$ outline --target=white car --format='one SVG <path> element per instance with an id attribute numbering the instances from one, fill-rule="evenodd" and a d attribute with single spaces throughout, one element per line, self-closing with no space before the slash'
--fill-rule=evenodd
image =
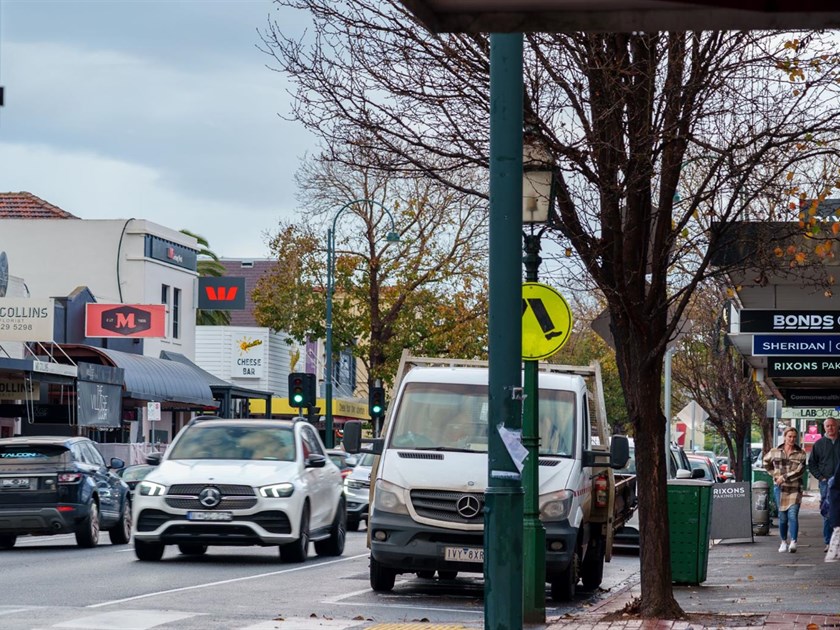
<path id="1" fill-rule="evenodd" d="M 166 545 L 177 545 L 182 554 L 203 555 L 209 545 L 278 546 L 281 561 L 302 562 L 307 558 L 310 539 L 319 555 L 337 556 L 343 553 L 346 534 L 346 510 L 340 470 L 329 458 L 315 428 L 305 421 L 253 420 L 230 420 L 202 417 L 194 420 L 178 434 L 155 469 L 137 485 L 134 495 L 132 531 L 136 556 L 141 561 L 161 560 Z"/>

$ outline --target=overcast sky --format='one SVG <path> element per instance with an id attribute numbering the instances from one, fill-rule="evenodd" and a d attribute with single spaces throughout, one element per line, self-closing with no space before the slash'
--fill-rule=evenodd
<path id="1" fill-rule="evenodd" d="M 0 0 L 0 84 L 6 88 L 5 107 L 0 108 L 0 191 L 28 191 L 84 219 L 147 219 L 174 229 L 186 228 L 207 238 L 213 251 L 225 257 L 267 257 L 266 232 L 274 232 L 279 219 L 295 215 L 294 174 L 303 155 L 315 151 L 315 140 L 300 127 L 277 116 L 289 112 L 284 77 L 266 68 L 272 59 L 255 48 L 269 14 L 289 19 L 267 0 Z"/>

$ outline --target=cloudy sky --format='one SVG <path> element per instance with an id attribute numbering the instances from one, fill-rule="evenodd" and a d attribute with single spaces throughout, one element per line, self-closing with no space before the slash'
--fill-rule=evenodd
<path id="1" fill-rule="evenodd" d="M 269 15 L 287 20 L 287 29 L 302 28 L 268 0 L 0 0 L 0 85 L 5 86 L 5 107 L 0 108 L 0 191 L 28 191 L 80 217 L 88 219 L 144 218 L 175 229 L 187 228 L 207 238 L 212 249 L 224 257 L 267 257 L 266 233 L 275 231 L 278 220 L 295 215 L 294 173 L 305 154 L 316 150 L 315 140 L 300 127 L 277 116 L 288 113 L 287 85 L 282 76 L 266 67 L 272 60 L 255 48 Z"/>

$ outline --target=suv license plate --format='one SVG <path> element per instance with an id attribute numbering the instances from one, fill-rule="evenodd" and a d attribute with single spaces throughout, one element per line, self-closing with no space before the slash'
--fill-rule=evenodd
<path id="1" fill-rule="evenodd" d="M 444 554 L 444 559 L 448 561 L 470 562 L 483 563 L 484 559 L 484 548 L 460 547 L 445 547 Z"/>
<path id="2" fill-rule="evenodd" d="M 3 478 L 2 481 L 2 489 L 30 489 L 30 478 Z"/>
<path id="3" fill-rule="evenodd" d="M 233 516 L 231 512 L 198 511 L 191 511 L 186 514 L 187 520 L 196 521 L 223 521 L 227 522 L 233 520 Z"/>

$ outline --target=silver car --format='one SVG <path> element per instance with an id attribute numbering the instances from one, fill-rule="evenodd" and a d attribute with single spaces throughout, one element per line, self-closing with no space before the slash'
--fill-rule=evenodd
<path id="1" fill-rule="evenodd" d="M 369 452 L 359 453 L 357 464 L 344 480 L 344 491 L 347 509 L 347 531 L 358 531 L 361 522 L 368 520 L 370 485 L 370 477 L 375 455 Z"/>

